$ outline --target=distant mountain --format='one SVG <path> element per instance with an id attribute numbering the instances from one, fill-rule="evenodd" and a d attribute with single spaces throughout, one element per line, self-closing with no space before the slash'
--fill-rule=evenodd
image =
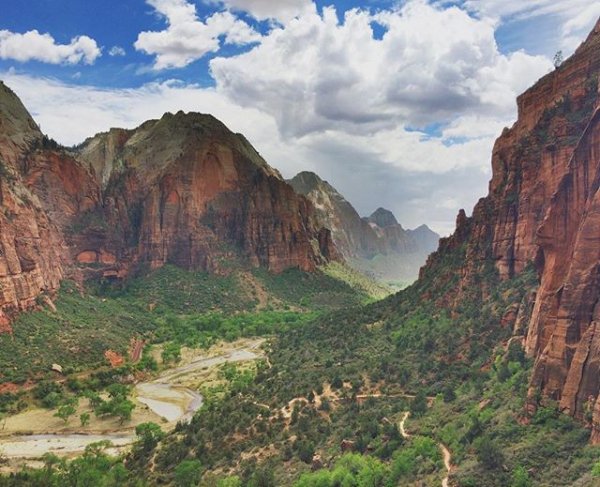
<path id="1" fill-rule="evenodd" d="M 434 251 L 438 248 L 440 237 L 437 233 L 430 229 L 427 225 L 424 224 L 420 226 L 413 230 L 407 230 L 407 233 L 413 238 L 416 243 L 418 248 L 422 251 L 428 254 Z"/>
<path id="2" fill-rule="evenodd" d="M 318 219 L 318 224 L 331 230 L 334 243 L 345 259 L 356 268 L 383 280 L 409 282 L 417 277 L 420 266 L 424 264 L 428 254 L 436 248 L 439 236 L 424 225 L 415 230 L 405 230 L 398 222 L 392 212 L 381 207 L 368 217 L 362 218 L 352 206 L 336 189 L 313 172 L 302 172 L 288 181 L 297 192 L 307 197 L 314 205 Z"/>
<path id="3" fill-rule="evenodd" d="M 306 196 L 312 203 L 315 208 L 318 219 L 319 225 L 331 229 L 333 239 L 337 248 L 345 258 L 356 257 L 372 257 L 380 252 L 380 243 L 377 235 L 368 222 L 364 221 L 348 201 L 331 185 L 312 172 L 301 172 L 288 182 L 298 194 Z"/>

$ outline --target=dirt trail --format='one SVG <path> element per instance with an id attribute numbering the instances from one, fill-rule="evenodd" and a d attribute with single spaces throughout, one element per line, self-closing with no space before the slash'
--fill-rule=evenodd
<path id="1" fill-rule="evenodd" d="M 449 487 L 449 476 L 451 469 L 451 454 L 447 447 L 441 443 L 438 443 L 438 446 L 441 451 L 443 456 L 443 460 L 444 464 L 447 474 L 442 480 L 442 487 Z M 407 439 L 413 436 L 406 432 L 405 427 L 405 423 L 409 416 L 410 416 L 410 412 L 404 412 L 403 416 L 399 423 L 399 429 L 401 434 L 403 438 Z"/>

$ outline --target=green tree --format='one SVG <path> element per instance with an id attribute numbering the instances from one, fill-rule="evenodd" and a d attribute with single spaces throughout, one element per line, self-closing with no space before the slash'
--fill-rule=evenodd
<path id="1" fill-rule="evenodd" d="M 424 391 L 419 391 L 413 400 L 411 404 L 411 413 L 416 416 L 420 416 L 427 411 L 427 398 Z"/>
<path id="2" fill-rule="evenodd" d="M 556 52 L 553 59 L 553 63 L 556 69 L 557 68 L 563 63 L 563 54 L 562 50 L 560 50 Z"/>
<path id="3" fill-rule="evenodd" d="M 106 390 L 111 398 L 115 399 L 126 398 L 129 392 L 128 387 L 122 384 L 115 383 L 108 386 Z"/>
<path id="4" fill-rule="evenodd" d="M 90 414 L 87 412 L 85 412 L 81 414 L 80 417 L 81 426 L 84 427 L 88 425 L 90 420 Z"/>
<path id="5" fill-rule="evenodd" d="M 60 406 L 54 416 L 59 418 L 63 420 L 65 424 L 67 423 L 70 417 L 76 413 L 76 408 L 71 404 L 65 404 L 61 406 Z"/>
<path id="6" fill-rule="evenodd" d="M 217 481 L 217 487 L 241 487 L 242 483 L 241 479 L 237 476 L 234 476 L 222 479 L 221 479 Z"/>
<path id="7" fill-rule="evenodd" d="M 518 466 L 513 470 L 511 487 L 530 487 L 532 484 L 532 482 L 527 471 L 524 467 Z"/>
<path id="8" fill-rule="evenodd" d="M 167 342 L 164 346 L 161 356 L 163 363 L 178 363 L 181 359 L 181 348 L 179 344 L 172 342 Z"/>
<path id="9" fill-rule="evenodd" d="M 175 468 L 174 477 L 175 485 L 179 487 L 191 487 L 199 484 L 202 472 L 202 465 L 200 461 L 196 460 L 184 460 Z"/>
<path id="10" fill-rule="evenodd" d="M 503 456 L 501 451 L 497 444 L 493 440 L 487 436 L 484 436 L 476 441 L 475 448 L 478 461 L 487 469 L 498 469 L 502 464 L 503 460 Z"/>
<path id="11" fill-rule="evenodd" d="M 135 404 L 129 400 L 126 399 L 119 401 L 114 405 L 113 410 L 113 414 L 120 419 L 121 426 L 125 421 L 129 421 L 131 418 L 133 409 L 135 408 Z"/>
<path id="12" fill-rule="evenodd" d="M 150 422 L 138 424 L 135 429 L 136 434 L 138 437 L 137 443 L 144 451 L 148 452 L 154 448 L 165 435 L 158 424 Z"/>

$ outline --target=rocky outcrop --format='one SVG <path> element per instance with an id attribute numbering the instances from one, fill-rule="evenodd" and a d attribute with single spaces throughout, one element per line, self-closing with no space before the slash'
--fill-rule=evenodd
<path id="1" fill-rule="evenodd" d="M 560 408 L 581 418 L 590 404 L 598 400 L 600 389 L 600 279 L 600 157 L 600 109 L 597 109 L 579 142 L 542 223 L 537 233 L 542 264 L 541 282 L 537 300 L 530 323 L 526 346 L 529 353 L 537 357 L 535 371 L 531 386 L 531 397 L 540 389 L 545 395 L 560 401 Z"/>
<path id="2" fill-rule="evenodd" d="M 438 283 L 453 274 L 458 276 L 456 286 L 436 297 L 439 304 L 457 309 L 466 290 L 477 285 L 492 261 L 502 280 L 513 277 L 534 263 L 540 278 L 539 290 L 517 311 L 515 326 L 519 333 L 526 332 L 525 346 L 529 355 L 536 359 L 530 390 L 530 410 L 535 409 L 539 395 L 557 400 L 562 410 L 577 417 L 594 421 L 593 432 L 600 431 L 598 398 L 600 391 L 600 339 L 597 335 L 600 288 L 600 197 L 597 192 L 600 176 L 600 139 L 598 82 L 600 74 L 600 22 L 572 57 L 518 98 L 519 118 L 513 127 L 505 130 L 495 144 L 492 159 L 493 174 L 489 194 L 476 205 L 472 218 L 460 212 L 455 235 L 441 241 L 439 251 L 432 255 L 420 276 Z M 449 255 L 460 255 L 458 267 L 448 268 Z M 481 285 L 481 298 L 486 299 L 486 289 Z M 593 433 L 593 439 L 600 440 L 600 435 Z"/>
<path id="3" fill-rule="evenodd" d="M 424 225 L 413 231 L 404 229 L 397 221 L 393 213 L 382 208 L 377 209 L 370 217 L 362 218 L 349 202 L 331 185 L 312 172 L 301 172 L 288 182 L 298 193 L 307 197 L 313 204 L 320 225 L 330 229 L 336 246 L 347 261 L 361 271 L 374 275 L 380 279 L 389 280 L 411 281 L 416 278 L 420 266 L 425 262 L 427 255 L 436 248 L 439 236 Z"/>
<path id="4" fill-rule="evenodd" d="M 37 195 L 32 191 L 23 175 L 22 166 L 28 164 L 33 152 L 33 148 L 42 144 L 45 140 L 38 128 L 14 93 L 0 82 L 0 322 L 4 331 L 10 330 L 8 324 L 10 315 L 20 310 L 31 308 L 40 294 L 45 292 L 52 293 L 57 289 L 65 271 L 65 265 L 68 261 L 68 254 L 59 228 L 51 219 Z"/>
<path id="5" fill-rule="evenodd" d="M 339 257 L 329 230 L 319 225 L 312 204 L 293 190 L 264 160 L 243 136 L 233 133 L 212 116 L 197 114 L 167 114 L 159 120 L 148 121 L 134 130 L 115 129 L 91 138 L 76 149 L 67 150 L 44 136 L 14 93 L 0 83 L 0 298 L 0 328 L 10 330 L 8 314 L 34 306 L 40 294 L 56 292 L 63 277 L 103 276 L 109 278 L 121 278 L 135 270 L 157 268 L 169 262 L 187 269 L 226 273 L 235 265 L 263 266 L 276 273 L 292 267 L 312 272 L 318 264 Z"/>

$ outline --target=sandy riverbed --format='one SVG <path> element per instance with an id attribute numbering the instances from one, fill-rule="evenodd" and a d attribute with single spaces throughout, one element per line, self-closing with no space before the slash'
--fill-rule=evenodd
<path id="1" fill-rule="evenodd" d="M 60 456 L 72 457 L 82 453 L 87 445 L 100 441 L 109 440 L 113 446 L 108 453 L 118 454 L 135 441 L 135 425 L 152 420 L 162 425 L 164 430 L 169 430 L 179 421 L 189 421 L 202 404 L 202 396 L 196 391 L 202 386 L 214 379 L 219 365 L 229 362 L 243 362 L 252 361 L 262 357 L 259 347 L 265 340 L 256 339 L 220 344 L 207 351 L 184 349 L 182 364 L 178 367 L 166 370 L 155 379 L 135 385 L 133 397 L 137 403 L 131 422 L 121 426 L 115 418 L 99 419 L 92 416 L 89 426 L 78 428 L 78 420 L 72 419 L 73 426 L 66 425 L 53 415 L 55 411 L 39 409 L 28 410 L 8 418 L 0 435 L 0 454 L 9 460 L 3 471 L 15 470 L 24 464 L 35 466 L 44 453 L 50 452 Z M 77 415 L 88 410 L 84 405 L 88 401 L 81 401 Z"/>

